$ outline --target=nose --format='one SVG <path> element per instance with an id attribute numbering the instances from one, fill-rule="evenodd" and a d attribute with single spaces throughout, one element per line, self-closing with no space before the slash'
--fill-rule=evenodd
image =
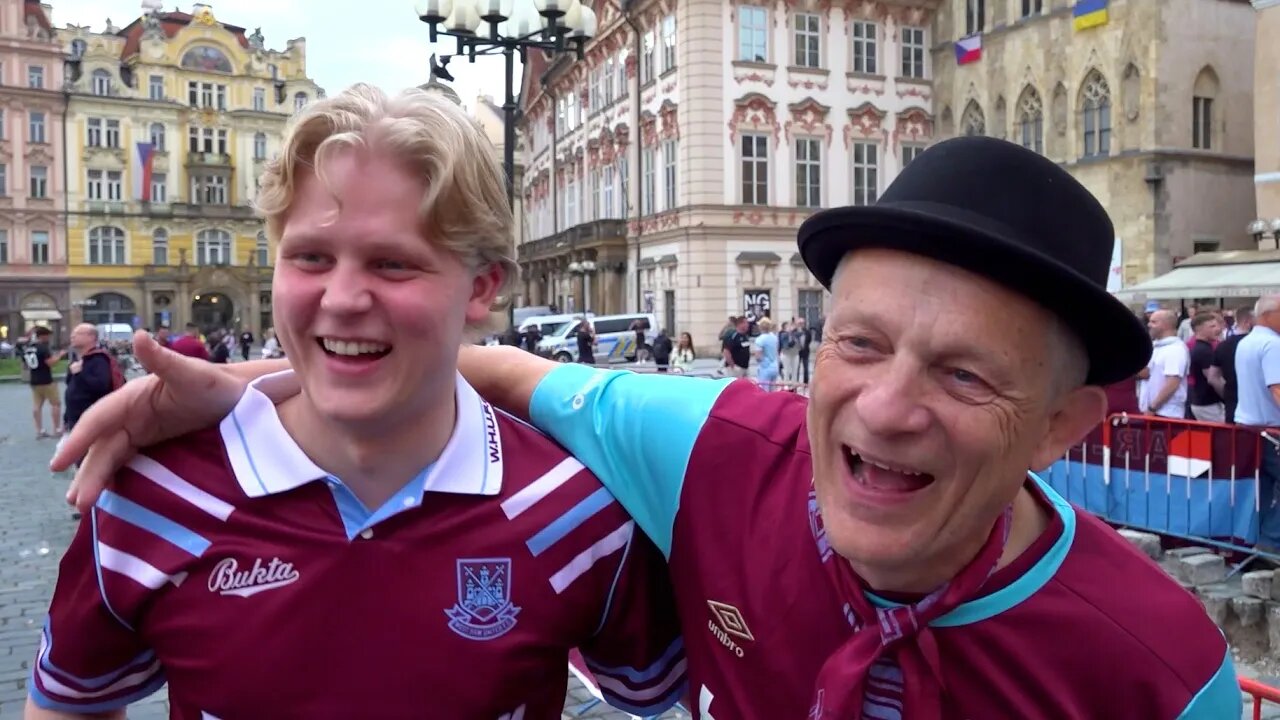
<path id="1" fill-rule="evenodd" d="M 855 400 L 855 407 L 860 421 L 868 432 L 884 437 L 925 432 L 930 422 L 930 412 L 922 401 L 927 382 L 926 373 L 907 359 L 897 356 L 884 370 L 866 384 Z"/>
<path id="2" fill-rule="evenodd" d="M 372 305 L 372 298 L 367 275 L 357 263 L 339 261 L 327 277 L 320 305 L 322 310 L 337 314 L 357 314 L 369 310 Z"/>

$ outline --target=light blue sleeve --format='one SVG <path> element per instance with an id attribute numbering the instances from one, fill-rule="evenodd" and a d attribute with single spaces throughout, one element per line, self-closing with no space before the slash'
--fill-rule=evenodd
<path id="1" fill-rule="evenodd" d="M 642 374 L 620 371 L 596 370 L 583 365 L 567 364 L 552 371 L 538 384 L 530 403 L 530 416 L 534 425 L 561 443 L 602 481 L 666 557 L 670 556 L 673 527 L 689 459 L 704 425 L 720 395 L 732 380 L 718 381 L 664 374 Z"/>
<path id="2" fill-rule="evenodd" d="M 1235 720 L 1243 715 L 1243 701 L 1234 666 L 1231 652 L 1228 648 L 1223 662 L 1219 669 L 1192 699 L 1184 710 L 1179 716 L 1177 720 Z"/>

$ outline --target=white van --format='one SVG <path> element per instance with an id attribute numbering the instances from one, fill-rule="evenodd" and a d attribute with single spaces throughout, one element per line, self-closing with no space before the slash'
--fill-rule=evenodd
<path id="1" fill-rule="evenodd" d="M 538 326 L 540 336 L 544 337 L 565 324 L 580 320 L 584 313 L 576 313 L 572 314 L 552 314 L 531 316 L 525 319 L 517 326 L 517 330 L 523 335 L 530 327 Z M 595 314 L 589 312 L 585 314 L 589 318 L 593 318 Z"/>
<path id="2" fill-rule="evenodd" d="M 647 345 L 656 334 L 658 326 L 656 316 L 647 312 L 593 317 L 589 318 L 596 335 L 594 350 L 595 360 L 599 364 L 631 362 L 635 360 L 637 345 L 635 334 L 630 328 L 635 321 L 642 320 L 648 323 L 648 329 L 644 332 Z M 582 321 L 578 320 L 556 328 L 552 334 L 544 335 L 538 346 L 539 353 L 561 362 L 577 362 L 578 356 L 577 331 Z"/>
<path id="3" fill-rule="evenodd" d="M 130 324 L 124 323 L 105 323 L 96 325 L 99 341 L 104 343 L 125 342 L 131 341 L 135 329 Z"/>

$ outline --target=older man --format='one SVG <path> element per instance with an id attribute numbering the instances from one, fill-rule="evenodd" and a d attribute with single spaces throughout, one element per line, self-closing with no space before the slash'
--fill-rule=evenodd
<path id="1" fill-rule="evenodd" d="M 1237 404 L 1234 419 L 1237 424 L 1280 432 L 1280 296 L 1271 295 L 1260 298 L 1254 306 L 1254 328 L 1238 343 L 1234 360 L 1237 385 Z M 1280 480 L 1280 454 L 1275 446 L 1264 442 L 1261 462 L 1259 547 L 1272 552 L 1280 552 L 1280 509 L 1273 505 L 1277 484 Z"/>
<path id="2" fill-rule="evenodd" d="M 65 410 L 64 427 L 70 430 L 88 409 L 114 389 L 113 358 L 98 346 L 99 335 L 95 325 L 83 323 L 71 330 L 70 347 L 75 351 L 77 359 L 68 365 L 67 386 L 65 396 Z"/>
<path id="3" fill-rule="evenodd" d="M 903 172 L 876 206 L 819 212 L 800 230 L 800 254 L 815 277 L 832 290 L 832 306 L 816 367 L 811 399 L 760 390 L 750 383 L 639 375 L 555 364 L 505 349 L 465 349 L 459 367 L 483 391 L 565 443 L 606 482 L 668 558 L 678 597 L 697 714 L 701 718 L 1022 718 L 1231 718 L 1240 714 L 1240 697 L 1225 640 L 1194 599 L 1098 520 L 1075 510 L 1028 470 L 1048 466 L 1101 420 L 1106 401 L 1099 386 L 1135 374 L 1151 349 L 1141 325 L 1104 291 L 1114 233 L 1104 211 L 1085 189 L 1055 164 L 1018 146 L 986 138 L 962 138 L 929 149 Z M 80 433 L 69 457 L 92 435 L 103 435 L 98 472 L 128 456 L 128 441 L 108 425 L 126 420 L 137 431 L 200 409 L 196 401 L 127 419 L 144 406 L 142 391 L 98 414 L 93 431 Z M 218 404 L 239 384 L 232 376 L 170 358 L 170 383 L 198 389 Z M 81 478 L 96 487 L 102 475 Z"/>

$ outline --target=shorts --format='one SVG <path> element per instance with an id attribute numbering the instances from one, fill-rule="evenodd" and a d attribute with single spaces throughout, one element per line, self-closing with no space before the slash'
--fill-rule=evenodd
<path id="1" fill-rule="evenodd" d="M 42 385 L 32 385 L 31 388 L 33 401 L 37 407 L 42 407 L 45 402 L 55 405 L 61 404 L 61 397 L 56 383 L 51 383 Z"/>

